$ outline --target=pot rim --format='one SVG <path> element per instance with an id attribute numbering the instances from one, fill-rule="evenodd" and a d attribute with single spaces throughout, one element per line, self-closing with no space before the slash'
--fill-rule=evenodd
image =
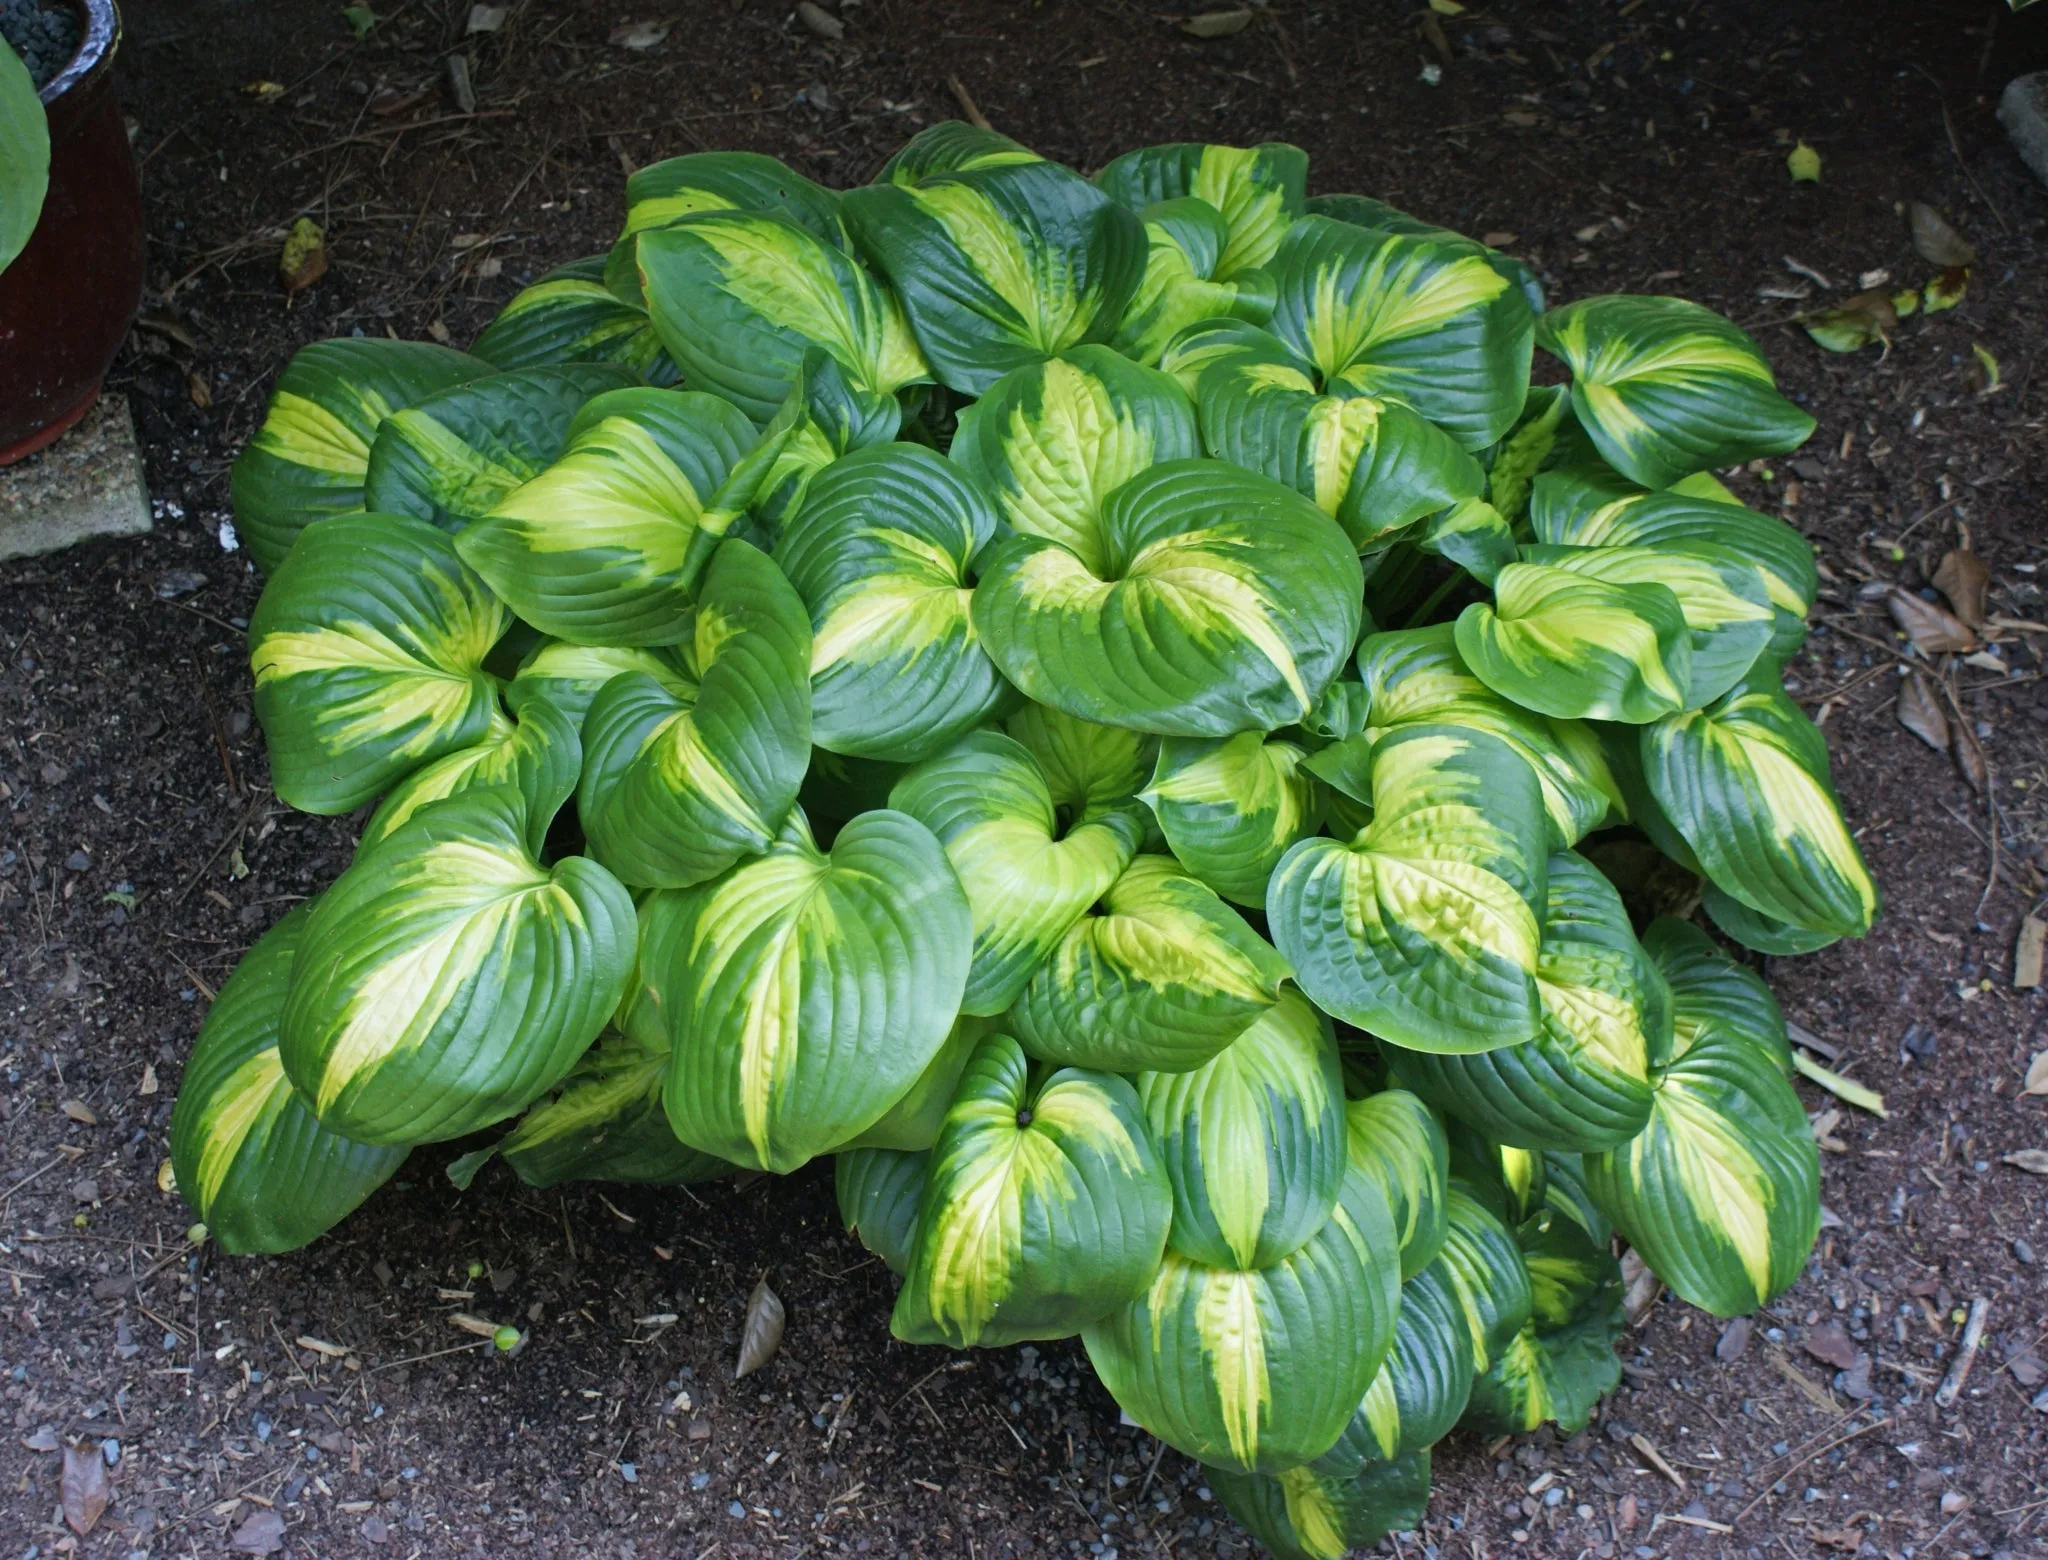
<path id="1" fill-rule="evenodd" d="M 58 74 L 39 91 L 40 101 L 48 108 L 73 89 L 109 69 L 121 35 L 121 19 L 114 0 L 67 0 L 81 17 L 84 35 L 79 49 Z"/>

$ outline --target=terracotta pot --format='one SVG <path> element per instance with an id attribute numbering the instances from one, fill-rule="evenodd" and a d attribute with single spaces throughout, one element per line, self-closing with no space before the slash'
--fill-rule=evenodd
<path id="1" fill-rule="evenodd" d="M 138 177 L 110 73 L 122 29 L 114 0 L 68 0 L 84 19 L 84 42 L 73 60 L 41 90 L 51 133 L 50 181 L 40 220 L 25 249 L 0 276 L 0 466 L 19 459 L 54 439 L 89 410 L 138 309 L 145 273 L 143 222 Z"/>

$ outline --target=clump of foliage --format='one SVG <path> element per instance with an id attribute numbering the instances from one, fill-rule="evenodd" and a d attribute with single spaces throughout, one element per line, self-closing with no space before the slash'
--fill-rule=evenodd
<path id="1" fill-rule="evenodd" d="M 317 1237 L 392 1173 L 411 1147 L 517 1124 L 450 1168 L 462 1186 L 494 1155 L 534 1186 L 583 1177 L 670 1184 L 833 1157 L 846 1223 L 902 1277 L 893 1333 L 955 1348 L 1075 1335 L 1132 1419 L 1205 1465 L 1231 1509 L 1278 1554 L 1329 1556 L 1419 1519 L 1431 1444 L 1455 1425 L 1579 1427 L 1618 1378 L 1618 1233 L 1681 1296 L 1720 1315 L 1749 1311 L 1794 1281 L 1818 1231 L 1818 1164 L 1770 992 L 1690 920 L 1630 918 L 1650 887 L 1751 949 L 1792 954 L 1866 931 L 1878 900 L 1831 792 L 1824 741 L 1779 683 L 1817 589 L 1812 549 L 1786 525 L 1740 505 L 1709 470 L 1796 447 L 1812 431 L 1742 331 L 1666 297 L 1591 297 L 1551 311 L 1519 262 L 1361 196 L 1308 196 L 1300 150 L 1175 144 L 1128 153 L 1088 180 L 995 134 L 943 124 L 909 142 L 871 186 L 834 193 L 754 154 L 690 155 L 634 174 L 619 246 L 538 280 L 464 352 L 348 339 L 299 353 L 234 475 L 238 527 L 269 579 L 248 635 L 277 793 L 316 814 L 369 810 L 354 864 L 253 949 L 205 1023 L 173 1121 L 177 1183 L 228 1251 L 282 1251 Z M 1531 388 L 1540 345 L 1571 377 Z"/>

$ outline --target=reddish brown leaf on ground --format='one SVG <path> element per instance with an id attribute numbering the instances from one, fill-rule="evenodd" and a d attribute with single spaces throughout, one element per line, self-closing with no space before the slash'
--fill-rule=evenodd
<path id="1" fill-rule="evenodd" d="M 1897 717 L 1900 725 L 1937 751 L 1948 752 L 1951 740 L 1949 722 L 1931 682 L 1923 672 L 1914 669 L 1902 683 L 1897 702 Z"/>
<path id="2" fill-rule="evenodd" d="M 110 1503 L 111 1495 L 105 1460 L 97 1443 L 66 1446 L 60 1480 L 60 1503 L 66 1523 L 82 1538 L 92 1532 Z"/>
<path id="3" fill-rule="evenodd" d="M 1988 619 L 1988 590 L 1991 577 L 1989 568 L 1971 551 L 1965 548 L 1952 550 L 1943 557 L 1933 577 L 1933 584 L 1947 599 L 1956 616 L 1973 629 L 1983 629 Z"/>
<path id="4" fill-rule="evenodd" d="M 1839 1369 L 1848 1369 L 1854 1364 L 1857 1351 L 1854 1343 L 1839 1324 L 1828 1322 L 1815 1327 L 1810 1332 L 1804 1342 L 1805 1349 L 1812 1356 Z"/>
<path id="5" fill-rule="evenodd" d="M 1977 641 L 1970 628 L 1947 609 L 1893 586 L 1885 595 L 1887 608 L 1894 621 L 1920 653 L 1931 656 L 1951 652 L 1966 652 L 1975 648 Z"/>
<path id="6" fill-rule="evenodd" d="M 783 1335 L 786 1315 L 783 1303 L 763 1277 L 756 1285 L 749 1298 L 735 1378 L 740 1379 L 767 1364 L 779 1348 Z"/>
<path id="7" fill-rule="evenodd" d="M 230 1548 L 236 1553 L 262 1556 L 277 1553 L 284 1548 L 285 1522 L 275 1510 L 262 1509 L 255 1512 L 236 1529 L 230 1541 Z"/>

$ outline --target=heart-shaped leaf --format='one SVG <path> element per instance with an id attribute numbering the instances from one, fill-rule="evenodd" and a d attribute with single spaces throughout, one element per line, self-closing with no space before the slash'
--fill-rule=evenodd
<path id="1" fill-rule="evenodd" d="M 1320 826 L 1321 803 L 1313 776 L 1301 766 L 1303 747 L 1253 731 L 1222 739 L 1166 738 L 1149 784 L 1140 795 L 1151 809 L 1173 853 L 1187 869 L 1222 896 L 1240 904 L 1263 908 L 1270 875 L 1287 849 Z"/>
<path id="2" fill-rule="evenodd" d="M 1217 1469 L 1208 1475 L 1227 1510 L 1278 1560 L 1341 1560 L 1350 1553 L 1374 1548 L 1388 1535 L 1419 1528 L 1427 1511 L 1431 1476 L 1430 1451 L 1416 1450 L 1392 1461 L 1373 1462 L 1346 1476 L 1331 1475 L 1313 1463 L 1274 1475 L 1241 1475 Z"/>
<path id="3" fill-rule="evenodd" d="M 652 386 L 674 386 L 681 374 L 662 345 L 643 306 L 619 297 L 605 282 L 606 256 L 598 255 L 557 267 L 520 291 L 503 307 L 472 345 L 471 354 L 503 371 L 572 363 L 618 363 Z"/>
<path id="4" fill-rule="evenodd" d="M 1431 1110 L 1416 1096 L 1401 1089 L 1384 1089 L 1347 1103 L 1347 1152 L 1353 1168 L 1378 1182 L 1394 1215 L 1404 1281 L 1410 1280 L 1435 1259 L 1447 1235 L 1448 1147 L 1443 1127 Z"/>

